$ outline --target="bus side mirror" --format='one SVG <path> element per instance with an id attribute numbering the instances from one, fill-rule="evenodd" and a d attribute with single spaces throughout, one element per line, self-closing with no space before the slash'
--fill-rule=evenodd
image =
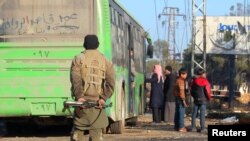
<path id="1" fill-rule="evenodd" d="M 152 45 L 148 45 L 147 50 L 147 55 L 149 58 L 153 58 L 153 46 Z"/>

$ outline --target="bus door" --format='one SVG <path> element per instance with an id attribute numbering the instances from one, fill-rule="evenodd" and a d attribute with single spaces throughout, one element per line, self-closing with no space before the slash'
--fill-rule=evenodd
<path id="1" fill-rule="evenodd" d="M 134 88 L 132 88 L 132 81 L 134 81 L 132 77 L 131 76 L 131 58 L 134 57 L 130 55 L 130 50 L 134 48 L 133 45 L 133 35 L 131 29 L 131 24 L 130 26 L 127 22 L 126 24 L 127 32 L 127 37 L 128 53 L 129 51 L 128 56 L 128 71 L 129 69 L 128 74 L 129 72 L 128 77 L 129 75 L 128 80 L 129 87 L 128 85 L 129 90 L 128 101 L 128 111 L 129 117 L 133 116 L 134 110 L 134 103 L 135 99 L 134 94 L 135 96 L 134 92 L 135 94 Z"/>

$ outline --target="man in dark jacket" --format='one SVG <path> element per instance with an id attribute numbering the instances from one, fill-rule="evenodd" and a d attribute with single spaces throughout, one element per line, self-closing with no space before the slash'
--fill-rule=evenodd
<path id="1" fill-rule="evenodd" d="M 173 124 L 174 122 L 175 106 L 175 100 L 174 91 L 176 80 L 176 76 L 172 71 L 172 67 L 170 66 L 166 66 L 165 69 L 166 78 L 164 82 L 164 92 L 165 100 L 164 117 L 164 121 L 168 123 L 166 124 Z"/>
<path id="2" fill-rule="evenodd" d="M 196 131 L 196 119 L 198 111 L 200 111 L 200 127 L 201 127 L 200 131 L 202 132 L 206 132 L 205 125 L 205 121 L 206 103 L 208 101 L 210 101 L 211 97 L 211 90 L 209 81 L 206 78 L 206 74 L 204 70 L 200 68 L 196 72 L 197 77 L 194 77 L 191 83 L 191 94 L 193 98 L 194 102 L 194 104 L 192 114 L 192 118 L 191 131 Z"/>

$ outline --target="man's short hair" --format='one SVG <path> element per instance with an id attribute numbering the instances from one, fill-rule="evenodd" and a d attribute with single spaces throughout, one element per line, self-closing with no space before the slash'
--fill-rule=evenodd
<path id="1" fill-rule="evenodd" d="M 88 50 L 89 49 L 97 49 L 99 45 L 98 37 L 95 35 L 86 35 L 84 39 L 84 45 L 83 43 L 84 48 Z"/>
<path id="2" fill-rule="evenodd" d="M 171 72 L 172 72 L 172 67 L 170 66 L 166 66 L 165 69 Z"/>
<path id="3" fill-rule="evenodd" d="M 184 68 L 180 68 L 182 69 L 179 69 L 179 77 L 182 73 L 183 74 L 187 73 L 187 70 Z"/>
<path id="4" fill-rule="evenodd" d="M 205 73 L 205 70 L 201 68 L 198 68 L 196 71 L 196 75 L 201 75 Z"/>

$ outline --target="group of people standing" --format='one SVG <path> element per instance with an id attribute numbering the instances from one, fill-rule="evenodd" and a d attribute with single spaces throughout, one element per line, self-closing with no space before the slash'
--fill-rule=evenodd
<path id="1" fill-rule="evenodd" d="M 150 106 L 152 110 L 153 122 L 154 123 L 159 123 L 163 121 L 170 123 L 170 124 L 174 122 L 175 104 L 174 88 L 175 86 L 176 76 L 172 71 L 172 67 L 170 66 L 166 66 L 165 69 L 165 76 L 163 76 L 162 71 L 162 69 L 160 65 L 155 65 L 153 71 L 152 75 L 150 79 L 146 79 L 148 80 L 146 81 L 151 83 L 150 102 Z"/>
<path id="2" fill-rule="evenodd" d="M 150 79 L 146 81 L 151 83 L 150 106 L 152 110 L 153 124 L 161 123 L 163 121 L 170 125 L 173 124 L 176 131 L 182 132 L 186 132 L 189 130 L 185 126 L 184 120 L 185 114 L 185 108 L 189 106 L 186 100 L 187 95 L 191 94 L 194 103 L 192 113 L 192 119 L 190 131 L 198 131 L 202 132 L 206 131 L 205 124 L 205 118 L 206 102 L 211 99 L 211 93 L 209 81 L 206 78 L 206 73 L 202 68 L 197 69 L 196 74 L 192 79 L 190 83 L 188 83 L 187 78 L 187 70 L 184 68 L 179 69 L 177 75 L 173 70 L 171 66 L 165 66 L 165 77 L 162 73 L 162 69 L 160 65 L 154 65 L 153 73 Z M 198 113 L 200 113 L 200 127 L 199 131 L 196 127 L 196 118 Z"/>

